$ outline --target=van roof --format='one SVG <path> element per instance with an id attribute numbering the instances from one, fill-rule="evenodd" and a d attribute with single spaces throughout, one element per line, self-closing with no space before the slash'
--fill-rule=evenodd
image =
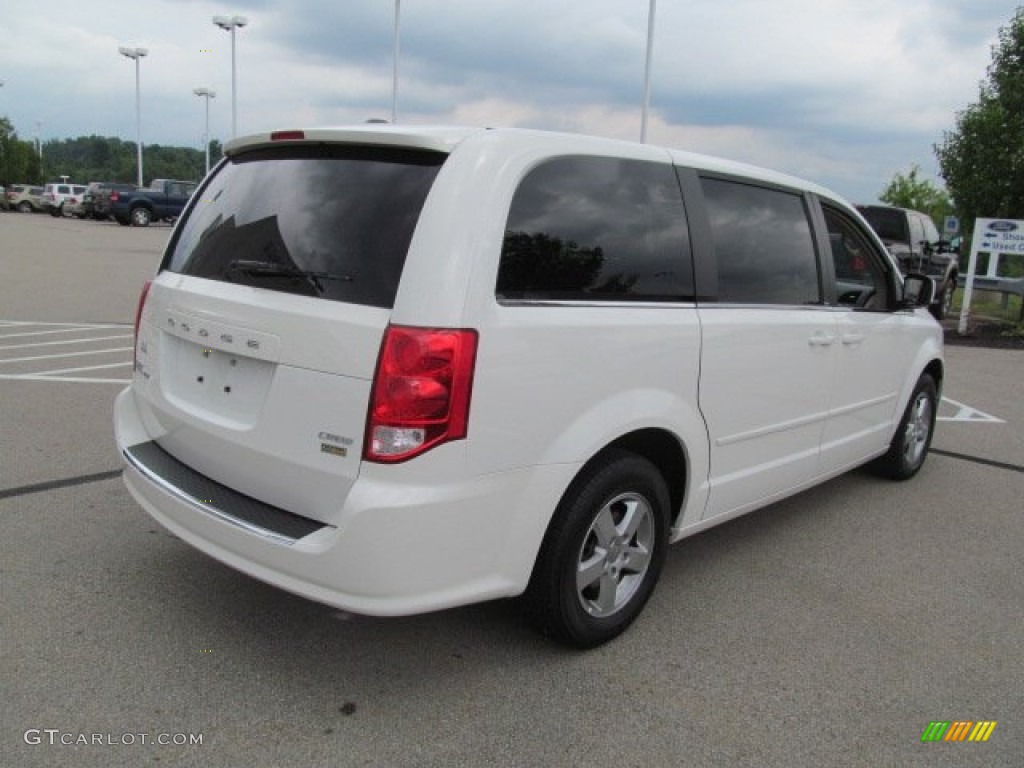
<path id="1" fill-rule="evenodd" d="M 835 192 L 805 179 L 757 166 L 709 155 L 653 145 L 587 135 L 517 128 L 485 128 L 481 127 L 368 123 L 356 125 L 287 129 L 239 137 L 227 143 L 224 152 L 229 156 L 255 148 L 288 143 L 352 143 L 372 146 L 376 145 L 450 153 L 466 139 L 486 133 L 519 144 L 557 144 L 559 152 L 564 153 L 570 145 L 582 151 L 612 155 L 666 157 L 679 166 L 754 179 L 813 192 L 833 200 L 844 200 Z"/>

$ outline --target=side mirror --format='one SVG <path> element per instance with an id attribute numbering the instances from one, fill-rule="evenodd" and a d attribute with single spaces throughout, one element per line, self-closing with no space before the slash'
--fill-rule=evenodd
<path id="1" fill-rule="evenodd" d="M 933 279 L 922 274 L 910 273 L 904 279 L 901 307 L 906 308 L 926 307 L 931 304 L 935 296 L 935 283 Z"/>

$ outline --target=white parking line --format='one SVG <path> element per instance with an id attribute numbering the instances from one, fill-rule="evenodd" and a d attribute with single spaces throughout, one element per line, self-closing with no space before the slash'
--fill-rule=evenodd
<path id="1" fill-rule="evenodd" d="M 25 348 L 49 346 L 58 346 L 74 344 L 91 343 L 102 341 L 119 339 L 132 338 L 132 334 L 123 334 L 125 335 L 110 336 L 60 341 L 36 342 L 25 344 L 0 346 L 0 351 Z M 0 338 L 7 338 L 1 335 Z"/>
<path id="2" fill-rule="evenodd" d="M 942 397 L 942 402 L 948 403 L 957 408 L 957 412 L 952 416 L 937 416 L 936 421 L 955 422 L 996 423 L 1006 423 L 1001 419 L 947 397 Z"/>
<path id="3" fill-rule="evenodd" d="M 129 361 L 93 366 L 69 368 L 60 369 L 38 372 L 34 374 L 28 374 L 22 375 L 22 377 L 37 376 L 50 376 L 67 373 L 73 373 L 94 370 L 99 370 L 123 367 L 129 367 L 133 364 Z"/>
<path id="4" fill-rule="evenodd" d="M 124 340 L 133 338 L 130 333 L 117 333 L 131 330 L 131 325 L 106 323 L 70 323 L 0 320 L 0 354 L 16 350 L 36 350 L 42 354 L 32 354 L 0 359 L 0 380 L 35 381 L 54 381 L 76 383 L 110 383 L 123 385 L 130 383 L 130 379 L 99 378 L 86 375 L 72 375 L 121 368 L 132 368 L 130 356 L 124 353 L 132 351 L 132 346 L 124 346 Z M 43 370 L 38 370 L 49 362 L 96 355 L 121 358 L 118 362 Z M 61 351 L 73 345 L 91 345 L 95 348 L 76 351 Z M 3 343 L 15 339 L 25 341 L 11 344 Z M 40 340 L 49 335 L 53 340 Z M 65 338 L 53 339 L 62 334 Z"/>
<path id="5" fill-rule="evenodd" d="M 131 351 L 133 348 L 129 346 L 127 347 L 109 348 L 105 349 L 68 353 L 62 353 L 51 355 L 34 356 L 17 358 L 0 359 L 0 364 L 62 358 L 101 354 L 126 351 Z"/>
<path id="6" fill-rule="evenodd" d="M 127 327 L 125 326 L 84 326 L 78 325 L 65 328 L 21 333 L 3 334 L 2 338 L 10 338 L 49 335 L 65 333 L 77 333 L 110 328 L 117 329 Z"/>

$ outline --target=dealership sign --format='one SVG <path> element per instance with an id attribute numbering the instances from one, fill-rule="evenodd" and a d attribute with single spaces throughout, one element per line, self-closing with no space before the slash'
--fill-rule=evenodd
<path id="1" fill-rule="evenodd" d="M 975 241 L 981 240 L 978 246 L 979 252 L 987 252 L 994 256 L 998 254 L 1024 254 L 1024 221 L 1020 220 L 986 219 L 978 219 L 975 226 Z"/>
<path id="2" fill-rule="evenodd" d="M 1009 254 L 1024 255 L 1024 220 L 1017 220 L 981 218 L 975 220 L 974 230 L 958 330 L 962 334 L 966 333 L 978 254 L 989 253 L 988 272 L 987 277 L 996 278 L 999 256 Z"/>

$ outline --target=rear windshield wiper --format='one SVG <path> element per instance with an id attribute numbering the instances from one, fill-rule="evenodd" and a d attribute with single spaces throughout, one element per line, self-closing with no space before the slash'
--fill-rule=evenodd
<path id="1" fill-rule="evenodd" d="M 247 276 L 272 278 L 281 277 L 301 278 L 307 280 L 319 293 L 323 293 L 323 281 L 331 281 L 354 282 L 354 276 L 326 272 L 308 271 L 295 267 L 291 267 L 273 262 L 239 259 L 229 263 L 227 273 L 241 273 Z"/>

